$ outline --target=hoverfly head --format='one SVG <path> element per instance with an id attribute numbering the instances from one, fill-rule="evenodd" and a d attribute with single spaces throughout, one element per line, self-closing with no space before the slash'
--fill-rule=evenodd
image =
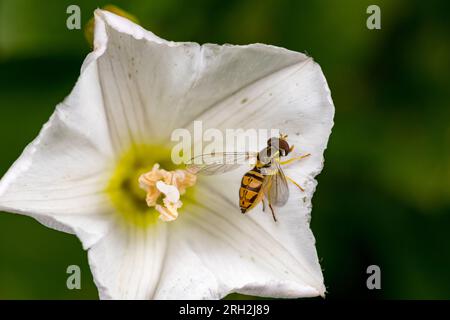
<path id="1" fill-rule="evenodd" d="M 290 153 L 291 149 L 288 142 L 287 141 L 287 135 L 282 134 L 281 133 L 279 138 L 273 137 L 269 139 L 267 143 L 269 147 L 273 147 L 279 150 L 281 156 L 286 156 Z"/>

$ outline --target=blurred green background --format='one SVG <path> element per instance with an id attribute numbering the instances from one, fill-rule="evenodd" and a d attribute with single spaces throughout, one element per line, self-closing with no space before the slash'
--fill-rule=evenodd
<path id="1" fill-rule="evenodd" d="M 112 3 L 137 16 L 144 27 L 169 40 L 242 44 L 258 42 L 267 43 L 307 53 L 319 62 L 329 82 L 336 108 L 335 126 L 326 153 L 326 166 L 319 178 L 319 186 L 314 198 L 312 225 L 328 291 L 328 298 L 355 298 L 450 299 L 450 78 L 450 1 L 411 1 L 319 0 L 299 1 L 277 0 L 177 1 L 171 0 L 119 1 L 74 1 L 0 0 L 0 175 L 4 174 L 26 145 L 34 138 L 57 104 L 69 93 L 77 78 L 83 58 L 90 51 L 82 32 L 65 28 L 67 5 L 77 4 L 81 7 L 83 24 L 87 22 L 95 8 Z M 86 255 L 76 237 L 45 228 L 31 218 L 1 213 L 0 218 L 0 299 L 97 299 L 97 294 L 87 263 Z M 82 290 L 67 291 L 65 270 L 71 263 L 82 267 Z M 366 288 L 366 267 L 372 264 L 380 265 L 382 275 L 382 289 L 370 291 Z M 366 9 L 372 3 L 381 7 L 382 30 L 366 29 Z"/>

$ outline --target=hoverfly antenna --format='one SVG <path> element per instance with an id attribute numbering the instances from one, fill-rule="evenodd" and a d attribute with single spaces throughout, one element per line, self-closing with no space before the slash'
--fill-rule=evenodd
<path id="1" fill-rule="evenodd" d="M 287 134 L 280 133 L 280 139 L 285 140 L 287 140 L 288 136 Z"/>

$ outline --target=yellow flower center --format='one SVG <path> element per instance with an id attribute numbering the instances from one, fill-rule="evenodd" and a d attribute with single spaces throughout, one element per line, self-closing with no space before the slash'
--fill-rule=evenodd
<path id="1" fill-rule="evenodd" d="M 178 210 L 193 198 L 193 191 L 196 177 L 175 166 L 171 160 L 171 150 L 161 145 L 135 145 L 121 157 L 117 163 L 106 190 L 111 201 L 116 210 L 126 222 L 142 227 L 157 223 L 159 216 L 162 221 L 171 221 L 178 217 Z M 181 195 L 184 202 L 179 201 Z"/>

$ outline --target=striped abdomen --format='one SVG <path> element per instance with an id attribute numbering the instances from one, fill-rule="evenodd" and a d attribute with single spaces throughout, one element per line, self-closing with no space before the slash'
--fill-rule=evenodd
<path id="1" fill-rule="evenodd" d="M 239 191 L 239 201 L 241 212 L 244 213 L 256 206 L 262 198 L 263 193 L 262 188 L 264 177 L 261 173 L 258 167 L 254 167 L 253 169 L 249 171 L 244 175 L 242 179 L 241 184 Z"/>

